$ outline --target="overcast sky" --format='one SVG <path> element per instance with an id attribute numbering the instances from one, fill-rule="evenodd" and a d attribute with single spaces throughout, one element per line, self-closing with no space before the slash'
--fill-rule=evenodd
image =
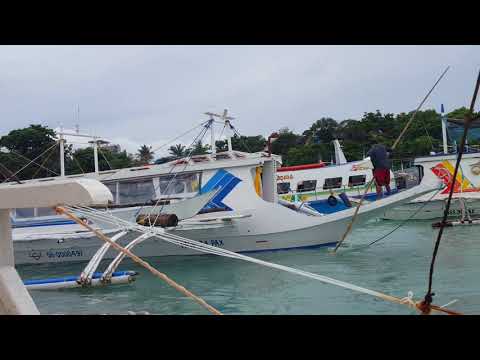
<path id="1" fill-rule="evenodd" d="M 448 64 L 452 67 L 423 107 L 439 110 L 443 102 L 447 111 L 469 104 L 480 65 L 480 46 L 0 46 L 0 135 L 36 122 L 56 129 L 60 124 L 72 130 L 78 122 L 81 131 L 101 135 L 134 153 L 141 144 L 157 146 L 207 119 L 203 113 L 209 111 L 221 113 L 225 107 L 235 118 L 234 123 L 242 135 L 267 135 L 283 126 L 300 133 L 320 117 L 332 117 L 339 121 L 350 118 L 359 119 L 364 112 L 379 110 L 392 113 L 414 110 Z M 80 106 L 79 122 L 75 117 L 75 104 Z M 181 139 L 184 144 L 192 140 L 192 134 Z"/>

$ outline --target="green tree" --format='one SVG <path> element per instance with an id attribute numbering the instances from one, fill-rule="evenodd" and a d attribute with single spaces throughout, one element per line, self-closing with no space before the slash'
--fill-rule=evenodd
<path id="1" fill-rule="evenodd" d="M 132 167 L 138 165 L 133 156 L 129 154 L 124 150 L 122 151 L 119 146 L 110 146 L 108 147 L 99 147 L 99 170 L 102 171 L 112 169 L 118 169 Z M 94 172 L 94 152 L 92 147 L 85 148 L 74 150 L 71 158 L 68 162 L 68 173 L 85 173 Z"/>
<path id="2" fill-rule="evenodd" d="M 289 149 L 296 146 L 301 142 L 302 136 L 295 134 L 287 128 L 283 128 L 279 130 L 279 136 L 272 144 L 272 152 L 283 157 L 287 156 Z"/>
<path id="3" fill-rule="evenodd" d="M 263 136 L 259 135 L 255 136 L 239 136 L 236 134 L 231 138 L 232 144 L 232 149 L 234 150 L 248 152 L 258 152 L 263 151 L 266 145 L 266 140 Z M 226 140 L 217 140 L 216 143 L 216 147 L 218 152 L 223 151 L 228 151 L 228 145 Z"/>
<path id="4" fill-rule="evenodd" d="M 143 145 L 138 149 L 137 156 L 138 161 L 142 164 L 149 164 L 154 157 L 154 153 L 151 151 L 152 147 L 151 146 Z"/>
<path id="5" fill-rule="evenodd" d="M 187 154 L 194 155 L 200 155 L 207 154 L 210 150 L 210 145 L 203 145 L 201 140 L 198 140 L 192 148 L 186 151 Z"/>
<path id="6" fill-rule="evenodd" d="M 45 126 L 31 124 L 30 127 L 13 130 L 6 135 L 0 138 L 0 146 L 7 150 L 1 154 L 0 159 L 3 165 L 13 173 L 22 170 L 18 174 L 19 179 L 30 179 L 34 177 L 41 177 L 54 176 L 55 173 L 59 174 L 59 147 L 55 145 L 57 141 L 55 131 Z M 65 155 L 68 157 L 71 150 L 71 146 L 65 146 Z M 35 159 L 35 164 L 29 162 Z M 21 170 L 27 164 L 28 166 Z"/>
<path id="7" fill-rule="evenodd" d="M 177 144 L 173 146 L 170 146 L 169 151 L 172 156 L 179 158 L 184 157 L 186 154 L 186 148 L 184 145 L 180 144 Z"/>

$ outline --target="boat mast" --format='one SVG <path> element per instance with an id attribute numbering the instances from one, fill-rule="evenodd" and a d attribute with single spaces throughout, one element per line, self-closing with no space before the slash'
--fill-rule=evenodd
<path id="1" fill-rule="evenodd" d="M 68 133 L 63 131 L 63 127 L 61 127 L 59 134 L 58 132 L 59 137 L 60 149 L 60 160 L 61 176 L 63 177 L 65 176 L 64 155 L 64 151 L 65 135 L 77 137 L 82 137 L 92 139 L 94 139 L 88 142 L 88 143 L 92 144 L 94 153 L 94 163 L 95 173 L 99 175 L 99 168 L 98 147 L 99 143 L 109 143 L 104 141 L 100 137 L 84 134 L 80 134 L 77 128 L 76 133 Z"/>
<path id="2" fill-rule="evenodd" d="M 99 173 L 99 169 L 98 152 L 98 141 L 96 137 L 94 137 L 92 143 L 93 141 L 94 159 L 94 165 L 95 173 L 97 174 Z"/>
<path id="3" fill-rule="evenodd" d="M 230 120 L 231 120 L 235 119 L 233 117 L 227 116 L 229 110 L 225 109 L 222 115 L 210 112 L 206 112 L 205 114 L 210 116 L 211 126 L 211 138 L 212 150 L 212 154 L 215 154 L 216 152 L 215 140 L 214 136 L 213 121 L 214 117 L 221 118 L 224 124 L 226 128 L 227 126 L 228 128 L 226 132 L 226 133 L 228 152 L 232 152 L 231 132 L 229 131 L 233 128 L 230 122 Z"/>
<path id="4" fill-rule="evenodd" d="M 227 114 L 228 110 L 224 108 L 224 112 L 222 118 L 226 127 L 227 125 L 229 129 L 227 131 L 227 136 L 228 152 L 232 152 L 231 132 L 232 127 L 230 121 L 231 120 L 233 120 L 233 117 L 228 117 Z"/>
<path id="5" fill-rule="evenodd" d="M 59 139 L 60 155 L 60 175 L 61 177 L 65 177 L 65 168 L 64 149 L 64 144 L 65 140 L 63 136 L 63 126 L 61 126 L 60 129 Z"/>
<path id="6" fill-rule="evenodd" d="M 442 103 L 441 105 L 441 114 L 442 128 L 442 132 L 443 150 L 444 154 L 448 154 L 448 145 L 446 128 L 447 126 L 445 113 L 444 115 L 444 107 Z"/>

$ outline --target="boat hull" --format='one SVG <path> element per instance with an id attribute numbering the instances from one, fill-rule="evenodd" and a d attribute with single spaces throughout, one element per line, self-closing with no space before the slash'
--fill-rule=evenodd
<path id="1" fill-rule="evenodd" d="M 444 200 L 433 200 L 435 201 L 421 202 L 413 202 L 396 207 L 386 211 L 382 216 L 382 219 L 389 220 L 401 221 L 409 219 L 416 220 L 432 220 L 442 218 L 444 214 L 446 203 Z M 480 214 L 480 200 L 472 199 L 466 199 L 466 207 L 470 216 L 478 217 Z M 448 219 L 459 219 L 462 215 L 462 209 L 459 202 L 454 199 L 453 198 L 448 215 Z"/>
<path id="2" fill-rule="evenodd" d="M 250 216 L 222 222 L 219 226 L 198 227 L 179 226 L 167 232 L 236 252 L 255 252 L 335 245 L 344 233 L 355 212 L 355 208 L 320 217 L 309 216 L 297 213 L 280 205 L 261 201 L 248 212 Z M 43 233 L 41 238 L 34 239 L 26 237 L 14 239 L 15 264 L 47 263 L 89 261 L 104 243 L 90 232 L 76 234 L 68 233 L 47 234 Z M 428 189 L 417 187 L 361 207 L 354 228 L 377 218 L 387 209 L 425 193 Z M 146 240 L 132 249 L 138 256 L 147 257 L 186 255 L 197 255 L 202 253 L 169 243 L 164 240 L 154 237 Z M 124 246 L 141 234 L 132 231 L 119 240 L 119 244 Z M 110 259 L 116 256 L 117 252 L 111 249 L 105 255 L 104 259 Z M 204 220 L 215 217 L 215 213 L 198 216 L 198 220 Z M 112 236 L 119 230 L 105 230 L 107 235 Z"/>

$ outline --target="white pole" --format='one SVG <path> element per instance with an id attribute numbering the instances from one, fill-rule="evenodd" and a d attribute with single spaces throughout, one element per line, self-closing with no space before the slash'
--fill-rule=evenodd
<path id="1" fill-rule="evenodd" d="M 231 133 L 230 120 L 231 119 L 227 117 L 228 110 L 226 109 L 225 108 L 222 117 L 223 120 L 226 127 L 228 127 L 226 134 L 227 138 L 228 151 L 231 152 L 232 152 Z"/>
<path id="2" fill-rule="evenodd" d="M 98 152 L 98 142 L 97 138 L 94 138 L 93 144 L 94 154 L 94 161 L 95 173 L 97 174 L 99 173 L 99 169 Z"/>
<path id="3" fill-rule="evenodd" d="M 5 266 L 14 266 L 13 249 L 13 245 L 11 235 L 10 214 L 10 210 L 5 210 L 1 209 L 0 212 L 0 267 Z"/>
<path id="4" fill-rule="evenodd" d="M 59 146 L 60 144 L 60 163 L 61 177 L 65 177 L 65 167 L 64 148 L 64 143 L 65 141 L 63 136 L 63 132 L 61 132 L 60 135 Z"/>
<path id="5" fill-rule="evenodd" d="M 40 313 L 24 285 L 20 277 L 14 267 L 14 256 L 12 238 L 10 219 L 10 209 L 0 209 L 0 314 L 21 315 L 36 315 Z"/>
<path id="6" fill-rule="evenodd" d="M 214 130 L 214 121 L 212 116 L 211 121 L 210 127 L 211 137 L 211 153 L 214 157 L 216 153 L 215 137 Z"/>
<path id="7" fill-rule="evenodd" d="M 231 130 L 230 127 L 227 131 L 227 137 L 228 151 L 231 152 L 232 152 L 232 148 L 231 135 Z M 227 121 L 229 125 L 229 121 L 227 119 Z"/>
<path id="8" fill-rule="evenodd" d="M 448 146 L 446 128 L 446 121 L 445 117 L 442 117 L 442 132 L 443 150 L 444 154 L 447 154 L 448 152 Z"/>
<path id="9" fill-rule="evenodd" d="M 448 142 L 446 129 L 447 125 L 446 121 L 446 117 L 444 114 L 444 108 L 442 103 L 441 108 L 441 114 L 442 128 L 442 132 L 443 150 L 444 154 L 448 154 Z"/>

